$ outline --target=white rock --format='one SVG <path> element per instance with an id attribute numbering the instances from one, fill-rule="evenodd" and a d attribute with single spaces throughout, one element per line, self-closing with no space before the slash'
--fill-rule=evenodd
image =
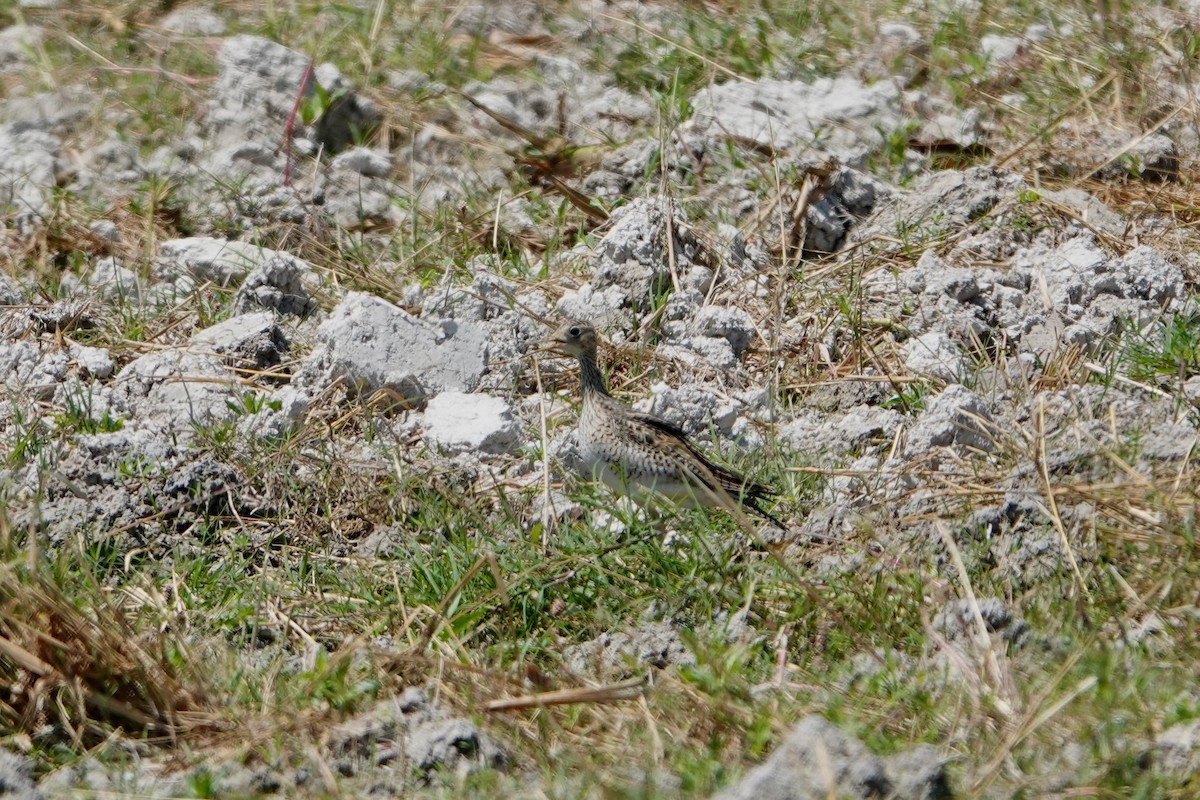
<path id="1" fill-rule="evenodd" d="M 259 411 L 238 422 L 238 432 L 243 436 L 266 439 L 281 439 L 294 431 L 304 422 L 311 400 L 307 394 L 288 385 L 270 395 Z"/>
<path id="2" fill-rule="evenodd" d="M 114 257 L 108 257 L 97 260 L 86 280 L 89 286 L 98 290 L 103 297 L 110 300 L 117 299 L 137 303 L 141 301 L 143 294 L 140 280 L 136 274 L 123 266 L 119 260 Z"/>
<path id="3" fill-rule="evenodd" d="M 306 262 L 282 251 L 263 251 L 271 254 L 247 275 L 234 298 L 234 314 L 244 314 L 267 309 L 280 314 L 306 317 L 317 309 L 317 303 L 305 285 L 305 281 L 311 278 L 312 270 Z"/>
<path id="4" fill-rule="evenodd" d="M 1024 41 L 1019 37 L 1004 36 L 993 34 L 983 35 L 980 41 L 979 50 L 988 60 L 989 65 L 998 66 L 1003 65 L 1015 59 L 1022 47 Z"/>
<path id="5" fill-rule="evenodd" d="M 906 454 L 913 457 L 923 455 L 933 448 L 958 445 L 977 450 L 989 451 L 995 448 L 995 433 L 986 402 L 980 397 L 957 383 L 947 387 L 930 401 L 909 433 Z"/>
<path id="6" fill-rule="evenodd" d="M 227 26 L 224 19 L 217 14 L 210 6 L 190 6 L 174 10 L 161 20 L 160 26 L 163 30 L 182 36 L 219 36 L 225 34 Z"/>
<path id="7" fill-rule="evenodd" d="M 48 198 L 58 184 L 58 163 L 61 144 L 57 138 L 50 134 L 39 130 L 25 129 L 16 125 L 0 125 L 0 207 L 13 206 L 19 214 L 43 214 L 49 207 Z"/>
<path id="8" fill-rule="evenodd" d="M 112 397 L 115 408 L 125 417 L 138 420 L 146 426 L 170 432 L 183 438 L 189 438 L 196 426 L 231 420 L 236 413 L 228 402 L 238 396 L 238 382 L 232 371 L 217 359 L 180 350 L 166 350 L 145 355 L 126 365 L 112 383 Z"/>
<path id="9" fill-rule="evenodd" d="M 565 292 L 556 305 L 556 310 L 564 318 L 589 322 L 600 329 L 609 329 L 618 327 L 628 319 L 627 301 L 625 292 L 622 287 L 615 285 L 597 291 L 589 284 L 585 283 L 579 290 Z"/>
<path id="10" fill-rule="evenodd" d="M 369 177 L 385 177 L 392 171 L 392 157 L 387 153 L 363 147 L 355 147 L 336 156 L 331 163 L 331 168 L 351 171 Z"/>
<path id="11" fill-rule="evenodd" d="M 96 236 L 104 241 L 112 243 L 120 243 L 120 232 L 115 223 L 110 220 L 96 220 L 88 225 L 89 230 Z"/>
<path id="12" fill-rule="evenodd" d="M 765 79 L 750 83 L 731 81 L 704 89 L 690 99 L 694 110 L 690 126 L 700 131 L 749 140 L 774 149 L 807 149 L 818 143 L 821 150 L 833 153 L 853 164 L 884 143 L 883 132 L 897 130 L 903 123 L 899 89 L 889 80 L 867 86 L 854 77 L 840 76 L 835 78 L 821 78 L 812 82 Z"/>
<path id="13" fill-rule="evenodd" d="M 1125 271 L 1127 279 L 1138 296 L 1160 305 L 1169 300 L 1185 297 L 1185 277 L 1179 267 L 1167 261 L 1159 252 L 1148 246 L 1142 245 L 1121 257 L 1118 266 Z"/>
<path id="14" fill-rule="evenodd" d="M 21 303 L 23 298 L 24 293 L 20 285 L 15 281 L 6 275 L 0 272 L 0 306 L 9 305 L 15 305 Z"/>
<path id="15" fill-rule="evenodd" d="M 896 47 L 909 48 L 913 47 L 921 41 L 921 35 L 916 29 L 905 23 L 893 21 L 883 21 L 878 24 L 877 31 L 880 38 Z"/>
<path id="16" fill-rule="evenodd" d="M 1085 306 L 1100 293 L 1121 293 L 1120 276 L 1114 272 L 1107 256 L 1089 236 L 1073 238 L 1049 253 L 1034 247 L 1014 259 L 1013 265 L 1018 266 L 1029 262 L 1034 272 L 1044 282 L 1053 306 L 1073 317 L 1081 315 L 1072 306 Z"/>
<path id="17" fill-rule="evenodd" d="M 354 292 L 348 294 L 319 328 L 317 334 L 326 347 L 326 353 L 313 356 L 329 359 L 329 380 L 340 379 L 368 395 L 383 388 L 402 399 L 420 401 L 428 394 L 443 390 L 470 391 L 476 388 L 487 366 L 488 342 L 485 330 L 478 324 L 448 320 L 432 323 L 415 317 L 383 299 L 364 293 Z"/>
<path id="18" fill-rule="evenodd" d="M 193 351 L 203 355 L 222 355 L 234 362 L 245 361 L 250 368 L 265 369 L 279 363 L 289 346 L 286 336 L 276 323 L 275 315 L 269 312 L 259 312 L 230 318 L 194 334 L 188 345 Z"/>
<path id="19" fill-rule="evenodd" d="M 221 147 L 249 144 L 265 149 L 257 157 L 275 161 L 282 128 L 292 111 L 297 93 L 312 56 L 263 37 L 241 34 L 224 38 L 217 54 L 218 77 L 211 87 L 205 125 L 214 144 Z M 339 101 L 329 105 L 317 122 L 303 131 L 305 136 L 318 140 L 326 152 L 339 152 L 353 141 L 354 132 L 368 130 L 378 122 L 379 112 L 367 98 L 357 95 L 349 81 L 332 64 L 319 64 L 304 90 L 304 96 L 314 97 L 317 83 L 331 96 L 339 95 Z M 213 161 L 213 166 L 232 163 L 223 159 Z"/>
<path id="20" fill-rule="evenodd" d="M 222 287 L 229 287 L 242 281 L 250 271 L 272 257 L 295 258 L 289 254 L 243 242 L 206 237 L 190 237 L 162 242 L 154 269 L 163 279 L 172 280 L 184 273 L 199 281 L 208 281 Z"/>
<path id="21" fill-rule="evenodd" d="M 748 313 L 739 307 L 703 306 L 696 311 L 693 317 L 691 326 L 695 334 L 707 337 L 721 338 L 727 340 L 735 356 L 739 356 L 747 348 L 757 335 L 753 320 Z"/>
<path id="22" fill-rule="evenodd" d="M 662 344 L 657 349 L 657 357 L 666 360 L 676 360 L 691 366 L 700 366 L 706 363 L 723 369 L 730 369 L 736 365 L 737 359 L 727 339 L 717 337 L 695 336 L 680 341 Z"/>
<path id="23" fill-rule="evenodd" d="M 423 417 L 424 435 L 431 447 L 454 453 L 466 452 L 496 454 L 512 452 L 520 445 L 520 428 L 507 401 L 501 398 L 488 395 L 448 391 L 439 394 L 429 401 Z"/>
<path id="24" fill-rule="evenodd" d="M 964 369 L 962 353 L 958 346 L 948 335 L 939 331 L 930 331 L 905 343 L 902 349 L 905 359 L 905 367 L 913 373 L 949 382 L 958 381 Z"/>
<path id="25" fill-rule="evenodd" d="M 85 373 L 98 378 L 108 378 L 115 372 L 115 363 L 111 353 L 106 349 L 95 347 L 76 345 L 72 345 L 69 350 L 71 356 Z"/>
<path id="26" fill-rule="evenodd" d="M 0 68 L 9 68 L 29 62 L 37 57 L 45 36 L 45 29 L 39 26 L 18 24 L 9 26 L 0 31 Z"/>

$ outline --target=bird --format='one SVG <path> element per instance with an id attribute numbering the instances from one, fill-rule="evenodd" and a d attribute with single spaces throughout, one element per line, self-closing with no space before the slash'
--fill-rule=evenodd
<path id="1" fill-rule="evenodd" d="M 765 509 L 763 504 L 778 494 L 770 486 L 748 480 L 733 470 L 715 463 L 699 451 L 678 426 L 657 416 L 636 411 L 610 395 L 597 361 L 597 335 L 593 325 L 572 319 L 562 324 L 543 344 L 542 349 L 578 359 L 582 400 L 577 429 L 578 451 L 589 478 L 598 479 L 621 496 L 627 496 L 643 507 L 661 496 L 684 508 L 722 507 L 745 520 L 740 509 L 748 509 L 784 529 L 783 523 Z"/>

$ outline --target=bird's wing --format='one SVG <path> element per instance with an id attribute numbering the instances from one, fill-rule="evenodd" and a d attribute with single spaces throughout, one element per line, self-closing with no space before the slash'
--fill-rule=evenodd
<path id="1" fill-rule="evenodd" d="M 648 413 L 629 411 L 627 415 L 630 435 L 646 445 L 657 444 L 675 450 L 687 460 L 697 462 L 704 470 L 697 470 L 700 479 L 708 483 L 708 478 L 703 473 L 710 474 L 720 486 L 735 497 L 741 496 L 755 500 L 768 499 L 778 494 L 769 487 L 749 480 L 732 470 L 712 461 L 693 446 L 682 429 L 673 423 Z"/>

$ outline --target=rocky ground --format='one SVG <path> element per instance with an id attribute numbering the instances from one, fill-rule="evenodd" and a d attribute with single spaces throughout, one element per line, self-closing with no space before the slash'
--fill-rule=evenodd
<path id="1" fill-rule="evenodd" d="M 1200 768 L 1200 565 L 1194 528 L 1200 347 L 1197 163 L 1200 8 L 1193 2 L 1109 6 L 865 1 L 859 5 L 622 2 L 83 4 L 24 1 L 1 10 L 0 51 L 0 535 L 0 796 L 41 797 L 827 797 L 1192 796 Z M 574 365 L 533 351 L 564 316 L 596 322 L 615 394 L 679 425 L 709 450 L 780 490 L 774 525 L 751 542 L 722 514 L 658 508 L 640 514 L 573 473 Z"/>

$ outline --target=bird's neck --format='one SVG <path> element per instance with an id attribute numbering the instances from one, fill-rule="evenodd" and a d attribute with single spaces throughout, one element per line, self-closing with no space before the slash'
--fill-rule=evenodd
<path id="1" fill-rule="evenodd" d="M 599 368 L 595 356 L 589 357 L 585 356 L 579 359 L 581 392 L 585 400 L 589 395 L 596 394 L 603 396 L 609 396 L 604 377 Z"/>

